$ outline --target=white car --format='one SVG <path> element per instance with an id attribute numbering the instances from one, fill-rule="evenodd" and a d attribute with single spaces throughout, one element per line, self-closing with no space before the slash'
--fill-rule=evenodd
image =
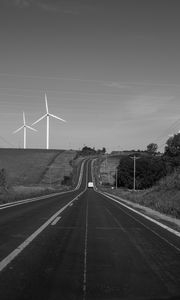
<path id="1" fill-rule="evenodd" d="M 94 186 L 93 182 L 88 182 L 88 188 L 93 188 Z"/>

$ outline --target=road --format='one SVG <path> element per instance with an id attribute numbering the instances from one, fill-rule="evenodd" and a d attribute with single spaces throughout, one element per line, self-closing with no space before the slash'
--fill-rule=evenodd
<path id="1" fill-rule="evenodd" d="M 82 171 L 82 183 L 80 179 L 79 187 L 74 191 L 42 200 L 36 201 L 2 209 L 0 211 L 0 300 L 25 300 L 36 299 L 40 300 L 75 299 L 86 300 L 103 299 L 121 299 L 125 300 L 136 299 L 180 299 L 180 238 L 140 215 L 96 191 L 91 188 L 87 189 L 87 182 L 92 181 L 91 164 L 87 160 Z"/>

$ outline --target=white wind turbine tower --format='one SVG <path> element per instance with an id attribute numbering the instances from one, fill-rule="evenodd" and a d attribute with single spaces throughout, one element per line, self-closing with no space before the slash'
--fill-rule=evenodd
<path id="1" fill-rule="evenodd" d="M 27 128 L 34 131 L 38 131 L 37 130 L 31 127 L 26 124 L 25 115 L 24 111 L 23 114 L 23 126 L 22 126 L 12 133 L 16 133 L 23 129 L 24 129 L 24 149 L 26 149 L 26 140 L 27 132 Z"/>
<path id="2" fill-rule="evenodd" d="M 47 122 L 47 137 L 46 144 L 46 148 L 49 149 L 49 118 L 51 117 L 55 118 L 64 122 L 66 122 L 65 120 L 54 115 L 49 113 L 47 98 L 47 97 L 45 93 L 45 98 L 46 110 L 46 114 L 44 115 L 32 124 L 32 126 L 34 125 L 43 119 L 46 118 Z"/>

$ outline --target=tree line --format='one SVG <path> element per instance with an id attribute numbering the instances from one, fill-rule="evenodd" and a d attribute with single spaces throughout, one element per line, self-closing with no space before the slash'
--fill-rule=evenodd
<path id="1" fill-rule="evenodd" d="M 106 153 L 106 149 L 104 146 L 102 149 L 98 149 L 96 150 L 93 146 L 93 148 L 86 146 L 85 146 L 80 150 L 78 152 L 78 157 L 79 155 L 82 156 L 94 156 L 102 154 L 102 155 Z"/>

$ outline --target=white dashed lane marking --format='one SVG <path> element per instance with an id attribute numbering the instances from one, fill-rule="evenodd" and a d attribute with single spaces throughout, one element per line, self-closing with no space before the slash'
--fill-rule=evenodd
<path id="1" fill-rule="evenodd" d="M 62 217 L 58 217 L 50 224 L 53 226 L 57 224 L 57 223 L 61 218 Z"/>

